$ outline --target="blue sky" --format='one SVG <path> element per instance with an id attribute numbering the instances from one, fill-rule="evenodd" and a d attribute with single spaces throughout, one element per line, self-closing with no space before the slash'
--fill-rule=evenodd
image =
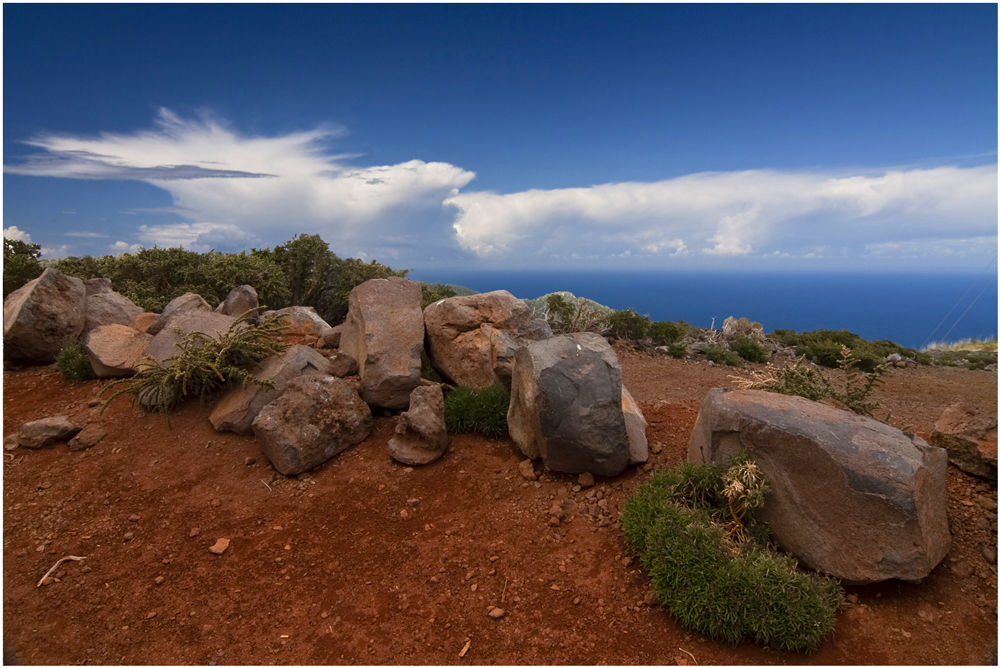
<path id="1" fill-rule="evenodd" d="M 375 259 L 400 268 L 474 267 L 839 269 L 880 268 L 977 270 L 987 266 L 997 251 L 997 5 L 972 5 L 70 5 L 4 4 L 4 235 L 29 238 L 43 246 L 45 257 L 126 252 L 154 245 L 230 251 L 279 244 L 299 233 L 319 233 L 339 255 Z"/>

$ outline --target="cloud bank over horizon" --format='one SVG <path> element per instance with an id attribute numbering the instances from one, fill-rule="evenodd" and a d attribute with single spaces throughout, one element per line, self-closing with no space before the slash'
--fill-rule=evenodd
<path id="1" fill-rule="evenodd" d="M 537 266 L 541 263 L 595 261 L 641 266 L 696 265 L 741 259 L 897 263 L 923 258 L 955 263 L 992 257 L 997 243 L 997 166 L 865 169 L 850 171 L 802 171 L 756 170 L 696 173 L 653 182 L 608 183 L 583 187 L 503 193 L 466 190 L 476 173 L 453 164 L 415 159 L 392 165 L 352 166 L 357 156 L 332 154 L 327 146 L 345 131 L 333 126 L 269 137 L 241 135 L 217 118 L 184 119 L 162 108 L 151 130 L 83 137 L 45 132 L 24 142 L 40 151 L 3 168 L 9 174 L 95 180 L 132 180 L 148 183 L 171 194 L 172 207 L 132 208 L 121 213 L 171 215 L 183 221 L 136 225 L 133 239 L 116 239 L 108 247 L 114 252 L 132 252 L 138 245 L 182 246 L 195 250 L 273 245 L 302 232 L 320 234 L 340 252 L 383 260 L 496 263 L 502 266 Z M 65 236 L 100 238 L 105 232 L 75 232 Z"/>

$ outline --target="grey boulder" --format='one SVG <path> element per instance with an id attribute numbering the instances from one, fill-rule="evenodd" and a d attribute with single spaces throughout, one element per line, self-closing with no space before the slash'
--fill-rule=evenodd
<path id="1" fill-rule="evenodd" d="M 268 458 L 276 470 L 286 475 L 295 475 L 317 467 L 349 447 L 365 440 L 373 429 L 373 420 L 370 409 L 346 380 L 329 376 L 308 375 L 295 378 L 288 382 L 285 392 L 275 401 L 264 407 L 252 424 L 254 434 L 262 451 Z"/>
<path id="2" fill-rule="evenodd" d="M 951 541 L 947 518 L 946 471 L 947 459 L 945 451 L 881 422 L 799 397 L 754 390 L 711 390 L 705 397 L 689 442 L 688 459 L 728 465 L 739 451 L 746 450 L 764 474 L 772 489 L 758 517 L 769 525 L 776 541 L 807 566 L 851 583 L 863 584 L 895 578 L 914 582 L 926 577 L 948 552 Z"/>
<path id="3" fill-rule="evenodd" d="M 513 366 L 508 425 L 511 437 L 525 455 L 532 459 L 541 457 L 548 469 L 569 473 L 589 472 L 608 477 L 615 476 L 627 467 L 631 459 L 630 446 L 622 404 L 622 384 L 621 367 L 613 350 L 604 338 L 594 333 L 573 333 L 530 343 L 517 350 Z"/>
<path id="4" fill-rule="evenodd" d="M 169 320 L 169 326 L 161 330 L 152 338 L 144 354 L 160 365 L 166 364 L 168 359 L 177 355 L 180 351 L 177 346 L 190 334 L 198 332 L 212 339 L 219 339 L 237 321 L 233 317 L 200 309 L 192 309 L 172 315 Z"/>
<path id="5" fill-rule="evenodd" d="M 147 332 L 154 335 L 167 328 L 173 318 L 192 312 L 212 312 L 211 306 L 200 295 L 193 293 L 186 293 L 169 301 L 157 318 L 149 327 Z"/>
<path id="6" fill-rule="evenodd" d="M 372 279 L 354 288 L 349 295 L 349 310 L 341 336 L 340 349 L 356 360 L 361 381 L 360 395 L 370 405 L 397 410 L 407 408 L 411 392 L 420 384 L 421 359 L 424 337 L 424 321 L 420 306 L 422 292 L 419 284 L 402 278 L 393 277 L 386 279 Z"/>
<path id="7" fill-rule="evenodd" d="M 421 465 L 430 463 L 438 459 L 446 450 L 449 442 L 445 418 L 444 396 L 441 385 L 419 386 L 412 391 L 408 410 L 400 415 L 395 430 L 395 434 L 388 443 L 389 452 L 393 459 L 408 465 Z"/>
<path id="8" fill-rule="evenodd" d="M 18 439 L 21 447 L 37 449 L 63 441 L 67 441 L 81 431 L 82 427 L 74 423 L 66 416 L 57 416 L 33 421 L 23 424 L 18 433 Z"/>
<path id="9" fill-rule="evenodd" d="M 46 268 L 41 275 L 8 295 L 4 302 L 3 314 L 4 326 L 4 357 L 11 361 L 32 364 L 45 364 L 54 362 L 61 349 L 78 339 L 86 323 L 85 298 L 85 286 L 79 278 L 66 276 L 54 268 Z"/>
<path id="10" fill-rule="evenodd" d="M 101 326 L 115 324 L 129 326 L 135 318 L 144 311 L 126 297 L 110 290 L 105 292 L 88 293 L 85 299 L 86 322 L 83 332 L 87 333 Z"/>
<path id="11" fill-rule="evenodd" d="M 247 285 L 242 285 L 236 287 L 231 290 L 224 301 L 216 308 L 216 312 L 235 317 L 239 317 L 250 311 L 259 307 L 259 302 L 258 295 L 254 287 Z"/>
<path id="12" fill-rule="evenodd" d="M 245 435 L 251 435 L 253 421 L 264 407 L 280 397 L 291 379 L 307 374 L 329 375 L 329 361 L 314 349 L 300 345 L 292 345 L 282 355 L 268 358 L 255 373 L 256 379 L 273 382 L 273 390 L 254 384 L 234 388 L 224 395 L 208 418 L 217 431 L 230 431 Z"/>

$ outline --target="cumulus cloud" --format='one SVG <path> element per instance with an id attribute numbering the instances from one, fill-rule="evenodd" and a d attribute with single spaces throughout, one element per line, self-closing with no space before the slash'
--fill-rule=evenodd
<path id="1" fill-rule="evenodd" d="M 4 238 L 14 241 L 21 241 L 27 243 L 31 243 L 31 239 L 30 234 L 21 230 L 16 226 L 13 225 L 3 229 L 3 234 Z"/>
<path id="2" fill-rule="evenodd" d="M 49 133 L 30 138 L 27 143 L 43 151 L 17 164 L 4 166 L 7 173 L 85 179 L 143 180 L 171 193 L 174 206 L 152 210 L 135 209 L 134 213 L 173 213 L 191 222 L 142 228 L 139 233 L 140 240 L 168 243 L 182 240 L 199 245 L 211 244 L 214 235 L 232 233 L 235 239 L 259 238 L 279 242 L 296 233 L 308 231 L 348 244 L 413 232 L 413 226 L 435 225 L 446 230 L 448 223 L 441 210 L 442 200 L 470 182 L 475 174 L 447 163 L 412 160 L 392 165 L 357 167 L 346 164 L 348 156 L 328 154 L 326 144 L 343 133 L 341 129 L 328 127 L 273 137 L 243 136 L 218 119 L 205 117 L 190 121 L 164 109 L 160 112 L 153 129 L 129 134 L 104 133 L 93 138 Z"/>
<path id="3" fill-rule="evenodd" d="M 142 250 L 142 246 L 139 244 L 128 244 L 127 242 L 119 240 L 109 246 L 109 248 L 113 255 L 119 255 L 123 253 L 134 253 Z"/>
<path id="4" fill-rule="evenodd" d="M 920 237 L 959 238 L 995 235 L 997 216 L 997 170 L 995 165 L 969 168 L 943 167 L 928 169 L 890 170 L 872 174 L 789 173 L 766 170 L 695 174 L 653 183 L 621 183 L 555 190 L 533 190 L 509 194 L 486 192 L 461 193 L 445 201 L 457 211 L 454 228 L 461 246 L 483 257 L 523 256 L 548 251 L 556 239 L 581 255 L 594 254 L 609 257 L 631 250 L 635 255 L 658 256 L 665 253 L 727 257 L 787 253 L 792 245 L 803 248 L 821 240 L 858 248 L 896 238 Z M 801 250 L 800 257 L 819 255 L 812 248 Z M 668 242 L 648 241 L 655 236 Z M 572 227 L 571 236 L 561 232 Z"/>

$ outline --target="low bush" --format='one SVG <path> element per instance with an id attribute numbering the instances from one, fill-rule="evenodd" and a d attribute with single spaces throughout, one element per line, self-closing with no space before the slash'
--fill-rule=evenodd
<path id="1" fill-rule="evenodd" d="M 456 296 L 457 294 L 454 288 L 449 285 L 434 283 L 421 283 L 421 289 L 422 293 L 421 302 L 421 310 L 425 309 L 430 305 L 440 300 Z"/>
<path id="2" fill-rule="evenodd" d="M 12 239 L 4 238 L 3 285 L 3 293 L 4 299 L 12 292 L 41 275 L 44 269 L 38 259 L 40 255 L 40 245 Z"/>
<path id="3" fill-rule="evenodd" d="M 685 358 L 687 355 L 687 346 L 682 343 L 675 343 L 668 346 L 667 353 L 672 357 L 679 359 Z"/>
<path id="4" fill-rule="evenodd" d="M 766 526 L 753 522 L 753 511 L 761 507 L 767 493 L 767 485 L 754 463 L 742 454 L 727 471 L 714 466 L 685 462 L 674 468 L 658 471 L 626 502 L 622 515 L 622 527 L 627 544 L 639 558 L 659 602 L 670 610 L 682 626 L 734 643 L 750 637 L 781 650 L 816 650 L 833 628 L 836 614 L 845 597 L 837 580 L 799 571 L 794 559 L 771 550 L 766 543 Z"/>
<path id="5" fill-rule="evenodd" d="M 649 318 L 638 313 L 633 308 L 612 312 L 605 317 L 609 334 L 615 338 L 636 341 L 646 338 L 651 322 Z"/>
<path id="6" fill-rule="evenodd" d="M 741 360 L 740 356 L 731 350 L 718 346 L 710 346 L 705 352 L 706 358 L 715 363 L 741 368 L 745 366 Z"/>
<path id="7" fill-rule="evenodd" d="M 646 336 L 651 339 L 654 344 L 659 346 L 670 345 L 678 342 L 687 334 L 689 327 L 685 322 L 655 321 L 650 323 L 647 329 Z"/>
<path id="8" fill-rule="evenodd" d="M 745 335 L 740 335 L 733 338 L 729 343 L 729 348 L 743 359 L 750 362 L 759 363 L 765 363 L 770 359 L 767 351 L 757 340 Z"/>
<path id="9" fill-rule="evenodd" d="M 102 394 L 122 384 L 124 388 L 116 390 L 105 403 L 102 412 L 116 398 L 125 394 L 132 395 L 133 404 L 138 400 L 148 411 L 156 410 L 168 416 L 186 397 L 197 396 L 202 403 L 215 392 L 238 385 L 254 384 L 270 389 L 274 387 L 271 381 L 258 379 L 252 371 L 267 358 L 285 351 L 286 345 L 278 339 L 283 327 L 278 316 L 265 317 L 255 326 L 248 319 L 257 312 L 253 309 L 239 318 L 226 332 L 216 339 L 199 332 L 188 334 L 178 345 L 178 354 L 166 360 L 167 365 L 160 365 L 149 359 L 140 364 L 139 370 L 133 377 L 116 381 L 105 387 Z"/>
<path id="10" fill-rule="evenodd" d="M 507 414 L 510 402 L 510 393 L 503 385 L 496 384 L 489 387 L 478 389 L 461 386 L 445 395 L 445 413 L 448 430 L 454 432 L 473 432 L 489 436 L 500 436 L 508 433 Z"/>
<path id="11" fill-rule="evenodd" d="M 871 372 L 890 354 L 897 353 L 904 357 L 917 357 L 917 351 L 903 347 L 891 341 L 886 340 L 876 341 L 868 341 L 847 330 L 816 330 L 797 334 L 794 330 L 779 330 L 774 331 L 770 336 L 778 340 L 784 345 L 794 347 L 797 355 L 804 356 L 818 364 L 832 368 L 838 368 L 841 359 L 840 354 L 842 345 L 849 348 L 861 371 Z"/>
<path id="12" fill-rule="evenodd" d="M 62 373 L 64 377 L 73 382 L 82 382 L 96 378 L 92 365 L 85 351 L 83 342 L 78 340 L 65 346 L 59 353 L 55 363 L 58 370 Z"/>

